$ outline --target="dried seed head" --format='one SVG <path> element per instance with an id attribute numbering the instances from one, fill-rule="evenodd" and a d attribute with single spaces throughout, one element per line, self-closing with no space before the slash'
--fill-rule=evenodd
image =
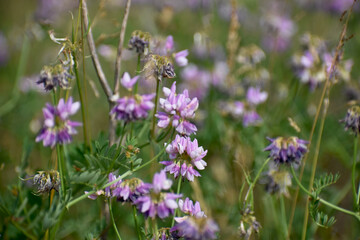
<path id="1" fill-rule="evenodd" d="M 137 30 L 133 32 L 128 44 L 129 50 L 136 49 L 137 54 L 138 53 L 142 53 L 146 55 L 148 51 L 149 47 L 149 42 L 150 44 L 151 37 L 150 33 L 146 32 L 143 32 L 139 30 Z"/>

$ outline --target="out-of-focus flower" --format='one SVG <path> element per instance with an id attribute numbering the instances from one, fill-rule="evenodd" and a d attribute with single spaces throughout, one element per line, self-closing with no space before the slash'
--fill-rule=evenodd
<path id="1" fill-rule="evenodd" d="M 34 185 L 37 185 L 38 191 L 38 193 L 48 193 L 53 189 L 57 191 L 59 190 L 60 183 L 60 179 L 59 172 L 54 170 L 49 170 L 51 171 L 38 171 L 38 172 L 35 176 L 34 174 L 33 181 Z"/>
<path id="2" fill-rule="evenodd" d="M 281 137 L 274 138 L 276 139 L 267 138 L 271 143 L 269 146 L 264 149 L 264 151 L 270 151 L 269 157 L 273 159 L 275 163 L 280 164 L 285 164 L 283 163 L 299 165 L 304 155 L 307 151 L 307 146 L 308 142 L 304 140 L 300 139 L 296 137 L 285 138 Z"/>
<path id="3" fill-rule="evenodd" d="M 68 72 L 69 68 L 69 67 L 65 66 L 62 64 L 58 64 L 54 66 L 44 66 L 40 73 L 40 79 L 36 82 L 39 84 L 43 84 L 45 90 L 48 91 L 52 90 L 54 88 L 58 87 L 58 86 L 63 89 L 68 89 L 70 86 L 70 82 L 74 77 Z"/>
<path id="4" fill-rule="evenodd" d="M 0 66 L 2 66 L 6 64 L 9 58 L 9 49 L 6 37 L 4 35 L 1 31 L 0 34 Z"/>
<path id="5" fill-rule="evenodd" d="M 247 92 L 246 96 L 247 102 L 253 105 L 257 105 L 261 103 L 265 102 L 268 96 L 267 92 L 261 92 L 260 88 L 258 88 L 250 87 Z"/>
<path id="6" fill-rule="evenodd" d="M 255 45 L 251 45 L 249 46 L 240 48 L 237 58 L 237 62 L 243 65 L 254 65 L 260 63 L 264 58 L 265 60 L 265 55 L 264 51 L 257 46 Z"/>
<path id="7" fill-rule="evenodd" d="M 282 52 L 282 51 L 286 50 L 291 42 L 291 38 L 295 31 L 295 27 L 293 21 L 289 17 L 285 15 L 281 15 L 275 12 L 270 12 L 270 14 L 267 14 L 263 20 L 263 24 L 265 31 L 263 43 L 266 48 L 271 51 L 278 51 Z"/>
<path id="8" fill-rule="evenodd" d="M 151 101 L 155 96 L 155 94 L 140 95 L 136 94 L 135 96 L 127 97 L 119 98 L 121 99 L 116 100 L 116 104 L 112 110 L 110 111 L 110 115 L 112 115 L 118 120 L 122 120 L 126 122 L 135 121 L 141 119 L 145 119 L 148 115 L 149 110 L 150 110 L 154 107 L 154 103 Z"/>
<path id="9" fill-rule="evenodd" d="M 211 77 L 212 77 L 210 72 L 202 69 L 199 69 L 196 65 L 192 64 L 189 65 L 182 69 L 181 74 L 181 78 L 184 80 L 181 86 L 181 89 L 188 89 L 189 95 L 198 98 L 199 100 L 204 98 L 207 94 L 210 85 Z"/>
<path id="10" fill-rule="evenodd" d="M 246 207 L 246 208 L 241 214 L 241 219 L 240 223 L 239 228 L 238 227 L 240 237 L 244 239 L 250 239 L 251 235 L 255 232 L 255 233 L 259 233 L 261 226 L 259 222 L 257 221 L 253 211 L 252 211 L 250 207 Z"/>
<path id="11" fill-rule="evenodd" d="M 264 183 L 265 183 L 265 189 L 268 193 L 273 194 L 277 193 L 282 194 L 283 194 L 287 197 L 289 197 L 288 187 L 291 186 L 291 176 L 289 172 L 285 170 L 279 170 L 276 166 L 272 166 L 267 173 Z"/>
<path id="12" fill-rule="evenodd" d="M 173 51 L 174 47 L 174 41 L 172 36 L 170 35 L 169 35 L 166 40 L 165 47 L 165 49 L 168 51 L 166 52 L 170 52 Z"/>
<path id="13" fill-rule="evenodd" d="M 174 58 L 176 63 L 177 63 L 178 66 L 183 67 L 187 65 L 188 63 L 188 59 L 186 58 L 188 55 L 189 54 L 188 50 L 184 50 L 179 52 L 178 52 L 174 54 Z"/>
<path id="14" fill-rule="evenodd" d="M 75 8 L 79 5 L 77 1 L 69 0 L 57 1 L 59 0 L 38 0 L 38 6 L 35 14 L 37 19 L 42 22 L 46 24 L 55 22 L 62 14 Z"/>
<path id="15" fill-rule="evenodd" d="M 196 132 L 197 130 L 196 126 L 188 121 L 188 119 L 193 119 L 195 116 L 195 112 L 199 105 L 198 99 L 196 98 L 190 99 L 187 90 L 184 90 L 183 93 L 179 94 L 176 93 L 176 81 L 172 85 L 171 89 L 164 87 L 163 91 L 166 98 L 160 98 L 159 102 L 161 107 L 166 111 L 164 112 L 158 112 L 155 116 L 159 119 L 158 124 L 159 128 L 164 128 L 168 127 L 170 123 L 175 128 L 177 132 L 183 135 L 190 135 Z"/>
<path id="16" fill-rule="evenodd" d="M 346 116 L 343 120 L 341 120 L 339 121 L 345 123 L 345 128 L 346 132 L 349 128 L 355 135 L 358 135 L 360 132 L 360 107 L 358 106 L 354 106 L 349 109 L 348 110 Z"/>
<path id="17" fill-rule="evenodd" d="M 66 144 L 72 141 L 72 135 L 77 133 L 75 127 L 83 125 L 79 122 L 74 122 L 69 120 L 69 116 L 74 115 L 78 110 L 80 106 L 79 102 L 72 103 L 74 102 L 71 96 L 66 103 L 64 99 L 60 99 L 57 106 L 52 106 L 51 104 L 47 103 L 45 108 L 43 108 L 44 121 L 44 125 L 38 136 L 36 138 L 36 142 L 43 141 L 43 146 L 49 146 L 53 147 L 57 144 Z"/>
<path id="18" fill-rule="evenodd" d="M 256 111 L 252 110 L 250 111 L 248 111 L 244 112 L 243 117 L 243 123 L 244 127 L 257 125 L 261 123 L 262 120 L 260 116 Z"/>
<path id="19" fill-rule="evenodd" d="M 147 54 L 149 49 L 149 45 L 151 38 L 151 37 L 150 33 L 146 32 L 143 32 L 139 30 L 137 30 L 133 32 L 129 41 L 128 46 L 130 50 L 135 49 L 137 53 L 142 54 Z"/>
<path id="20" fill-rule="evenodd" d="M 213 219 L 208 218 L 204 218 L 188 217 L 181 222 L 176 224 L 173 228 L 170 229 L 170 232 L 178 237 L 182 237 L 186 240 L 202 240 L 207 239 L 205 240 L 215 239 L 217 238 L 216 234 L 219 230 L 218 226 Z"/>
<path id="21" fill-rule="evenodd" d="M 194 165 L 199 170 L 203 170 L 208 164 L 202 159 L 207 155 L 207 150 L 204 150 L 203 147 L 199 147 L 198 143 L 196 138 L 193 142 L 189 137 L 184 137 L 177 135 L 171 144 L 166 147 L 166 151 L 169 155 L 169 158 L 173 161 L 163 161 L 159 163 L 166 165 L 164 170 L 169 173 L 174 175 L 175 179 L 180 175 L 187 178 L 190 182 L 194 180 L 194 176 L 198 177 L 201 176 L 198 171 L 194 169 Z"/>
<path id="22" fill-rule="evenodd" d="M 134 76 L 136 77 L 131 78 L 129 73 L 127 72 L 125 72 L 122 77 L 121 80 L 121 84 L 130 91 L 132 90 L 132 88 L 139 78 L 139 76 Z"/>
<path id="23" fill-rule="evenodd" d="M 217 63 L 216 61 L 214 68 L 212 72 L 212 84 L 215 86 L 219 86 L 224 85 L 225 80 L 226 82 L 226 77 L 228 76 L 229 70 L 227 63 L 222 61 L 218 61 Z"/>
<path id="24" fill-rule="evenodd" d="M 179 199 L 178 206 L 179 204 L 179 209 L 184 213 L 190 216 L 195 216 L 193 217 L 199 218 L 206 217 L 205 213 L 202 211 L 201 210 L 200 204 L 197 200 L 195 204 L 193 204 L 193 201 L 188 198 L 184 199 L 186 200 Z"/>
<path id="25" fill-rule="evenodd" d="M 170 215 L 174 214 L 174 210 L 179 206 L 175 201 L 183 195 L 177 194 L 164 192 L 161 190 L 169 190 L 172 184 L 172 181 L 166 178 L 166 174 L 165 171 L 161 171 L 161 172 L 154 175 L 152 184 L 150 188 L 150 192 L 149 193 L 139 197 L 133 202 L 136 204 L 139 211 L 144 214 L 145 217 L 155 218 L 157 216 L 162 219 L 167 217 Z"/>

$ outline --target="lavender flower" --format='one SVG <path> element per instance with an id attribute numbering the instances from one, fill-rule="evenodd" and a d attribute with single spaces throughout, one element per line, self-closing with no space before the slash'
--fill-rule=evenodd
<path id="1" fill-rule="evenodd" d="M 158 112 L 155 116 L 159 119 L 158 126 L 161 128 L 167 128 L 170 124 L 175 128 L 177 132 L 183 135 L 190 135 L 196 132 L 197 130 L 196 126 L 188 121 L 188 119 L 193 119 L 195 116 L 195 112 L 197 109 L 199 104 L 197 98 L 190 99 L 187 90 L 184 90 L 182 94 L 176 94 L 176 82 L 174 82 L 171 89 L 164 87 L 163 91 L 166 98 L 160 98 L 159 102 L 161 107 L 166 111 L 164 112 Z"/>
<path id="2" fill-rule="evenodd" d="M 354 106 L 349 109 L 348 109 L 346 117 L 342 120 L 339 121 L 345 123 L 345 130 L 351 129 L 352 132 L 356 135 L 358 135 L 360 132 L 360 107 L 358 106 Z"/>
<path id="3" fill-rule="evenodd" d="M 199 218 L 206 217 L 205 213 L 202 211 L 201 210 L 200 204 L 197 200 L 195 204 L 193 204 L 193 201 L 188 198 L 186 198 L 185 201 L 181 199 L 180 198 L 178 203 L 179 205 L 179 209 L 184 213 L 190 216 L 195 216 L 193 217 Z M 179 218 L 175 218 L 175 220 L 177 219 Z"/>
<path id="4" fill-rule="evenodd" d="M 243 117 L 243 126 L 245 127 L 257 125 L 260 123 L 261 123 L 262 119 L 261 118 L 257 112 L 253 110 L 249 111 L 244 112 Z"/>
<path id="5" fill-rule="evenodd" d="M 176 200 L 182 196 L 181 194 L 177 194 L 162 192 L 162 190 L 169 190 L 172 184 L 172 181 L 166 178 L 166 174 L 164 170 L 159 173 L 156 173 L 153 178 L 153 182 L 150 187 L 150 191 L 149 193 L 139 197 L 134 202 L 137 206 L 138 210 L 144 214 L 146 218 L 147 217 L 155 218 L 157 216 L 162 219 L 167 217 L 170 215 L 174 214 L 174 210 L 178 207 Z"/>
<path id="6" fill-rule="evenodd" d="M 306 144 L 308 144 L 308 142 L 304 140 L 300 139 L 296 137 L 285 138 L 281 137 L 274 138 L 276 139 L 267 138 L 271 143 L 269 146 L 264 149 L 264 151 L 270 151 L 270 153 L 269 157 L 270 157 L 278 164 L 283 164 L 285 163 L 298 165 L 306 152 L 307 152 L 307 148 Z"/>
<path id="7" fill-rule="evenodd" d="M 166 151 L 169 155 L 169 158 L 173 161 L 163 161 L 159 163 L 166 165 L 164 170 L 169 173 L 174 175 L 175 179 L 180 175 L 187 178 L 190 182 L 194 180 L 194 176 L 198 177 L 201 176 L 198 171 L 193 168 L 195 167 L 199 170 L 203 170 L 208 164 L 202 159 L 207 155 L 207 151 L 208 150 L 204 151 L 203 147 L 199 147 L 196 139 L 192 142 L 189 137 L 184 137 L 177 135 L 172 143 L 166 147 Z"/>
<path id="8" fill-rule="evenodd" d="M 266 175 L 265 182 L 264 180 L 265 185 L 265 189 L 268 193 L 272 194 L 279 193 L 279 194 L 283 194 L 287 197 L 289 197 L 288 187 L 291 186 L 291 176 L 289 172 L 285 170 L 280 170 L 275 166 L 271 166 L 269 170 Z"/>
<path id="9" fill-rule="evenodd" d="M 130 178 L 132 179 L 127 179 L 119 183 L 116 187 L 112 192 L 112 196 L 117 198 L 118 201 L 123 201 L 121 202 L 129 201 L 133 202 L 139 197 L 143 195 L 148 193 L 151 186 L 151 184 L 145 183 L 141 180 L 137 178 Z"/>
<path id="10" fill-rule="evenodd" d="M 199 99 L 203 99 L 206 96 L 211 83 L 211 78 L 213 77 L 214 81 L 219 81 L 217 80 L 221 81 L 220 78 L 222 76 L 218 76 L 217 73 L 212 76 L 211 73 L 208 71 L 201 69 L 199 69 L 196 65 L 192 64 L 189 65 L 182 69 L 181 73 L 181 77 L 184 81 L 181 87 L 181 89 L 188 89 L 189 95 L 195 97 Z"/>
<path id="11" fill-rule="evenodd" d="M 121 80 L 121 84 L 130 91 L 132 90 L 132 88 L 139 78 L 139 76 L 134 76 L 136 77 L 131 78 L 129 73 L 127 72 L 125 72 L 122 77 Z"/>
<path id="12" fill-rule="evenodd" d="M 45 120 L 44 125 L 38 136 L 36 138 L 36 142 L 43 141 L 43 146 L 49 146 L 53 147 L 57 144 L 65 144 L 69 143 L 73 140 L 71 136 L 77 133 L 75 127 L 83 125 L 79 122 L 75 122 L 68 120 L 69 116 L 74 115 L 78 110 L 80 106 L 79 102 L 72 103 L 74 102 L 71 96 L 67 102 L 62 99 L 60 99 L 57 106 L 53 106 L 47 103 L 45 108 L 43 108 L 43 112 Z"/>
<path id="13" fill-rule="evenodd" d="M 178 66 L 183 67 L 187 65 L 188 63 L 188 59 L 185 57 L 187 57 L 189 53 L 188 50 L 185 50 L 175 53 L 174 58 L 175 58 L 175 62 L 176 62 Z"/>
<path id="14" fill-rule="evenodd" d="M 174 47 L 174 43 L 173 36 L 169 35 L 166 40 L 165 45 L 166 52 L 169 52 L 173 51 Z"/>
<path id="15" fill-rule="evenodd" d="M 177 223 L 174 227 L 170 229 L 170 232 L 178 237 L 182 237 L 186 240 L 200 240 L 217 239 L 216 234 L 219 230 L 219 228 L 217 224 L 216 224 L 214 220 L 207 218 L 202 218 L 188 217 L 183 221 L 179 223 Z"/>
<path id="16" fill-rule="evenodd" d="M 261 103 L 265 102 L 268 96 L 267 92 L 262 92 L 261 93 L 260 88 L 256 88 L 250 87 L 247 92 L 246 98 L 248 102 L 249 103 L 253 105 L 257 105 Z"/>
<path id="17" fill-rule="evenodd" d="M 153 102 L 151 100 L 154 98 L 155 94 L 140 95 L 136 94 L 135 96 L 121 98 L 116 101 L 116 105 L 114 107 L 110 112 L 110 115 L 112 115 L 118 120 L 122 120 L 126 122 L 128 122 L 147 118 L 148 114 L 148 111 L 152 109 L 154 106 Z"/>

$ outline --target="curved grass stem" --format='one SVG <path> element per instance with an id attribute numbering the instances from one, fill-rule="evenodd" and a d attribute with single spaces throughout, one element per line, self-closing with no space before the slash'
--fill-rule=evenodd
<path id="1" fill-rule="evenodd" d="M 117 236 L 119 240 L 121 240 L 121 237 L 116 225 L 115 220 L 113 215 L 112 206 L 112 202 L 110 198 L 109 200 L 109 205 L 108 203 L 109 209 L 109 210 L 113 226 L 114 230 L 115 231 Z"/>

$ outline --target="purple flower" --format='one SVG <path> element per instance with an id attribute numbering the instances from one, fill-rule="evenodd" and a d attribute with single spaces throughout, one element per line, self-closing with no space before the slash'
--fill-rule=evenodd
<path id="1" fill-rule="evenodd" d="M 196 65 L 192 64 L 191 64 L 183 68 L 181 72 L 181 76 L 184 81 L 182 85 L 182 89 L 188 89 L 189 95 L 196 97 L 199 99 L 201 99 L 205 97 L 208 91 L 211 82 L 210 82 L 212 77 L 211 73 L 205 70 L 199 69 Z"/>
<path id="2" fill-rule="evenodd" d="M 193 204 L 193 201 L 188 198 L 186 198 L 185 201 L 181 199 L 179 199 L 178 206 L 179 204 L 179 209 L 184 213 L 191 216 L 198 218 L 206 217 L 206 216 L 203 211 L 201 211 L 200 203 L 197 200 L 195 204 Z M 177 219 L 176 217 L 175 219 Z"/>
<path id="3" fill-rule="evenodd" d="M 148 114 L 148 111 L 152 109 L 154 107 L 154 103 L 151 100 L 154 98 L 155 94 L 140 95 L 136 95 L 131 97 L 125 97 L 121 98 L 116 101 L 116 105 L 114 107 L 110 112 L 111 115 L 114 115 L 117 120 L 122 120 L 126 122 L 128 122 L 147 118 Z"/>
<path id="4" fill-rule="evenodd" d="M 190 182 L 194 180 L 194 176 L 198 177 L 201 176 L 198 171 L 193 168 L 195 167 L 199 170 L 203 170 L 208 164 L 202 159 L 207 155 L 207 151 L 208 150 L 204 151 L 203 147 L 199 147 L 196 139 L 192 142 L 189 137 L 184 137 L 177 135 L 172 143 L 166 147 L 166 151 L 169 155 L 169 158 L 173 161 L 163 161 L 159 163 L 166 165 L 164 170 L 169 173 L 174 175 L 175 179 L 180 175 L 187 178 Z"/>
<path id="5" fill-rule="evenodd" d="M 178 237 L 182 237 L 186 240 L 200 240 L 217 239 L 216 234 L 219 230 L 219 228 L 217 224 L 216 224 L 214 220 L 207 218 L 202 218 L 188 217 L 183 221 L 179 223 L 178 223 L 169 231 L 171 232 Z"/>
<path id="6" fill-rule="evenodd" d="M 285 138 L 281 137 L 274 138 L 276 139 L 267 138 L 271 143 L 269 146 L 264 149 L 264 151 L 270 151 L 269 157 L 273 159 L 277 164 L 281 164 L 286 163 L 290 164 L 294 163 L 296 165 L 300 164 L 300 162 L 304 155 L 307 151 L 307 146 L 308 142 L 304 140 L 300 139 L 296 137 Z"/>
<path id="7" fill-rule="evenodd" d="M 49 146 L 53 147 L 57 144 L 65 144 L 69 143 L 73 140 L 71 136 L 77 133 L 75 127 L 83 125 L 79 122 L 73 122 L 68 119 L 70 115 L 74 115 L 78 110 L 80 106 L 79 102 L 72 103 L 74 102 L 71 96 L 67 102 L 62 99 L 60 99 L 57 106 L 52 106 L 51 104 L 47 103 L 45 108 L 43 108 L 44 121 L 44 125 L 38 136 L 36 138 L 36 142 L 43 141 L 43 146 Z"/>
<path id="8" fill-rule="evenodd" d="M 129 73 L 127 72 L 125 72 L 122 77 L 121 80 L 121 84 L 130 91 L 132 90 L 132 88 L 137 81 L 139 77 L 140 76 L 136 76 L 132 78 L 131 78 Z"/>
<path id="9" fill-rule="evenodd" d="M 244 127 L 258 125 L 262 120 L 261 118 L 256 111 L 252 110 L 253 111 L 248 111 L 244 112 L 243 117 L 243 125 Z"/>
<path id="10" fill-rule="evenodd" d="M 166 40 L 165 44 L 166 52 L 170 52 L 173 51 L 174 47 L 174 43 L 173 36 L 169 35 Z"/>
<path id="11" fill-rule="evenodd" d="M 170 215 L 174 214 L 174 210 L 179 206 L 175 201 L 183 195 L 177 194 L 172 193 L 162 192 L 162 190 L 169 190 L 172 184 L 172 181 L 166 178 L 166 174 L 164 170 L 159 173 L 156 173 L 153 178 L 153 182 L 150 188 L 150 192 L 144 195 L 137 198 L 134 202 L 137 206 L 138 210 L 142 213 L 147 217 L 155 218 L 157 216 L 162 219 L 167 217 Z"/>
<path id="12" fill-rule="evenodd" d="M 263 102 L 265 102 L 268 96 L 267 92 L 262 92 L 261 93 L 260 88 L 256 88 L 250 87 L 247 91 L 246 100 L 247 98 L 248 103 L 252 104 L 253 105 L 257 105 Z"/>
<path id="13" fill-rule="evenodd" d="M 185 57 L 187 57 L 189 53 L 188 50 L 185 50 L 175 53 L 175 62 L 176 62 L 178 66 L 183 67 L 187 65 L 188 63 L 188 59 Z"/>
<path id="14" fill-rule="evenodd" d="M 129 201 L 133 202 L 139 197 L 143 195 L 148 193 L 151 186 L 151 184 L 145 183 L 141 180 L 137 178 L 130 178 L 132 179 L 128 179 L 121 181 L 118 185 L 112 192 L 112 196 L 117 198 L 118 201 L 123 201 L 121 202 Z"/>
<path id="15" fill-rule="evenodd" d="M 349 109 L 348 110 L 345 119 L 339 121 L 345 123 L 345 130 L 351 129 L 352 132 L 356 135 L 358 135 L 360 132 L 360 107 L 358 106 L 354 106 Z"/>
<path id="16" fill-rule="evenodd" d="M 132 33 L 132 34 L 128 44 L 128 48 L 131 50 L 135 49 L 138 54 L 147 54 L 151 37 L 150 33 L 146 32 L 143 32 L 139 30 L 137 30 Z"/>
<path id="17" fill-rule="evenodd" d="M 188 121 L 188 119 L 193 119 L 195 116 L 195 112 L 199 105 L 198 99 L 196 98 L 190 99 L 187 90 L 184 90 L 182 94 L 176 94 L 176 82 L 174 82 L 171 89 L 164 87 L 163 91 L 166 98 L 160 98 L 159 102 L 161 107 L 166 111 L 164 112 L 158 112 L 155 116 L 159 119 L 158 124 L 159 128 L 164 128 L 168 127 L 170 123 L 174 127 L 175 127 L 177 132 L 183 135 L 190 135 L 196 132 L 197 130 L 196 126 Z"/>
<path id="18" fill-rule="evenodd" d="M 44 66 L 40 73 L 39 80 L 35 83 L 39 84 L 43 84 L 45 90 L 48 91 L 59 86 L 59 87 L 63 89 L 67 89 L 70 88 L 70 82 L 73 78 L 73 77 L 68 71 L 70 66 L 66 66 L 62 64 L 58 64 L 54 66 Z"/>

